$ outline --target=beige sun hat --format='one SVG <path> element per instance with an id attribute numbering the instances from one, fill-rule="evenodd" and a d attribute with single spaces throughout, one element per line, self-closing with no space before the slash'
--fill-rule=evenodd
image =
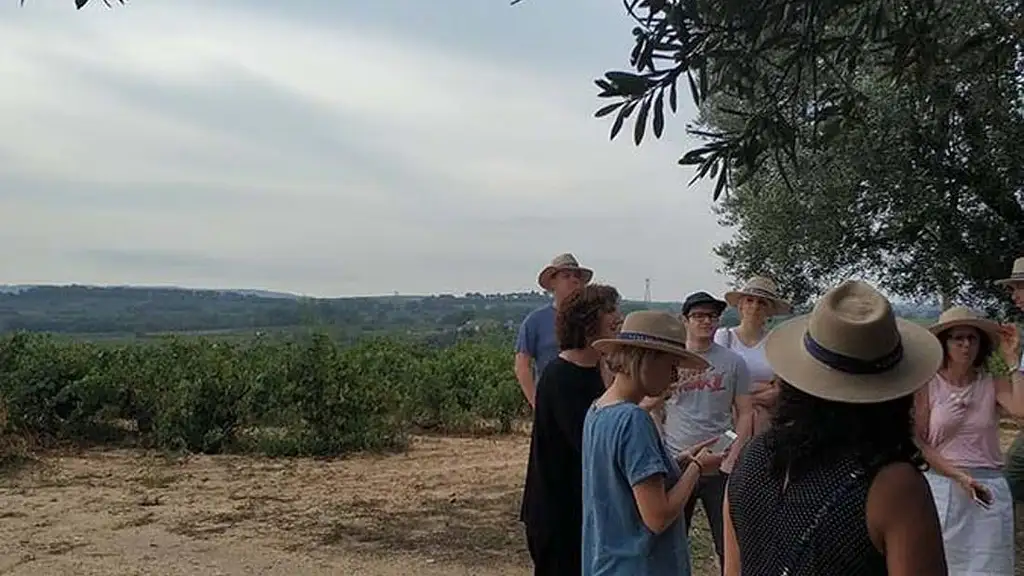
<path id="1" fill-rule="evenodd" d="M 790 302 L 780 296 L 776 283 L 769 278 L 761 276 L 754 276 L 747 280 L 745 284 L 737 290 L 727 292 L 724 297 L 730 306 L 737 307 L 744 296 L 751 296 L 764 299 L 772 304 L 772 315 L 787 314 L 791 311 L 792 307 Z"/>
<path id="2" fill-rule="evenodd" d="M 554 275 L 561 271 L 574 271 L 580 274 L 580 277 L 584 284 L 589 283 L 593 276 L 593 270 L 581 266 L 575 257 L 570 253 L 564 253 L 555 257 L 538 275 L 538 283 L 545 291 L 551 291 L 550 283 Z"/>
<path id="3" fill-rule="evenodd" d="M 682 368 L 704 370 L 711 366 L 705 359 L 685 349 L 686 333 L 683 323 L 675 316 L 667 312 L 642 310 L 630 313 L 625 318 L 618 334 L 613 338 L 596 340 L 591 346 L 605 354 L 621 346 L 628 346 L 664 352 L 679 357 L 682 361 Z"/>
<path id="4" fill-rule="evenodd" d="M 957 327 L 969 327 L 974 328 L 987 335 L 993 346 L 997 346 L 1001 338 L 1000 325 L 996 322 L 983 318 L 968 308 L 960 306 L 949 309 L 942 313 L 936 323 L 928 328 L 933 334 L 938 335 L 947 330 Z"/>
<path id="5" fill-rule="evenodd" d="M 995 281 L 995 283 L 1002 286 L 1020 283 L 1024 283 L 1024 257 L 1020 257 L 1015 260 L 1013 266 L 1010 277 Z"/>
<path id="6" fill-rule="evenodd" d="M 896 317 L 889 301 L 871 285 L 861 281 L 849 280 L 828 291 L 816 304 L 811 313 L 783 322 L 768 335 L 765 347 L 767 360 L 776 374 L 794 387 L 810 395 L 828 400 L 847 403 L 878 403 L 910 395 L 927 383 L 939 369 L 943 358 L 943 349 L 936 337 L 925 327 Z"/>

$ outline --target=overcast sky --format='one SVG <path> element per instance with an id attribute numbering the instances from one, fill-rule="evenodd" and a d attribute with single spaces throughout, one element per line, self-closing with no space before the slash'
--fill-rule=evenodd
<path id="1" fill-rule="evenodd" d="M 571 251 L 629 297 L 642 297 L 645 277 L 651 277 L 654 299 L 678 299 L 694 289 L 722 290 L 727 285 L 710 250 L 729 235 L 711 212 L 710 182 L 686 187 L 692 173 L 674 162 L 691 143 L 683 132 L 693 107 L 670 121 L 667 138 L 635 148 L 629 138 L 608 142 L 609 119 L 592 118 L 600 103 L 592 80 L 608 69 L 626 67 L 632 28 L 618 1 L 526 0 L 512 8 L 506 0 L 375 0 L 371 2 L 244 0 L 149 2 L 138 0 L 108 11 L 100 0 L 78 13 L 70 0 L 8 1 L 0 9 L 0 283 L 168 284 L 201 287 L 261 288 L 324 296 L 391 293 L 487 292 L 532 289 L 539 269 L 558 252 Z"/>

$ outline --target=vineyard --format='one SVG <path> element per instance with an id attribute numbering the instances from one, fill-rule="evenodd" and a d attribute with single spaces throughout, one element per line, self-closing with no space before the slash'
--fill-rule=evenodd
<path id="1" fill-rule="evenodd" d="M 379 338 L 344 346 L 322 334 L 288 341 L 255 338 L 247 342 L 172 337 L 153 342 L 114 344 L 69 341 L 46 335 L 19 333 L 0 338 L 0 418 L 8 435 L 41 443 L 56 441 L 121 442 L 129 439 L 143 446 L 197 453 L 249 452 L 271 455 L 338 455 L 351 452 L 402 449 L 413 432 L 427 430 L 451 433 L 491 431 L 507 433 L 524 413 L 525 403 L 511 370 L 511 343 L 500 340 L 471 339 L 443 349 L 409 339 Z"/>

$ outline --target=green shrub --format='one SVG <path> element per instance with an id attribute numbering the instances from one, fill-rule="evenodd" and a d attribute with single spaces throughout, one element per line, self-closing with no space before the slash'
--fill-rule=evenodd
<path id="1" fill-rule="evenodd" d="M 508 343 L 494 340 L 461 341 L 445 349 L 407 340 L 375 337 L 346 347 L 322 334 L 300 341 L 274 341 L 259 339 L 245 343 L 174 337 L 124 344 L 74 343 L 43 335 L 15 334 L 0 338 L 0 393 L 6 412 L 2 430 L 66 440 L 111 440 L 110 427 L 134 431 L 142 441 L 166 449 L 213 453 L 231 450 L 259 450 L 274 454 L 334 455 L 363 450 L 391 450 L 405 447 L 410 431 L 426 428 L 454 432 L 478 430 L 482 425 L 507 432 L 527 410 L 512 371 Z"/>

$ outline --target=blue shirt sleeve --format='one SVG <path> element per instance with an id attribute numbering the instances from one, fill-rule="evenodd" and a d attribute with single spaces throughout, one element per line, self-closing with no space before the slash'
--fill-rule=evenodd
<path id="1" fill-rule="evenodd" d="M 667 476 L 668 472 L 664 459 L 661 441 L 654 424 L 647 412 L 636 406 L 635 409 L 629 411 L 628 418 L 621 430 L 618 444 L 619 448 L 617 457 L 618 463 L 631 486 L 635 486 L 652 476 L 660 474 Z"/>
<path id="2" fill-rule="evenodd" d="M 533 358 L 536 358 L 535 344 L 536 338 L 533 327 L 533 314 L 530 314 L 524 319 L 519 328 L 516 341 L 516 353 L 523 353 L 528 355 Z"/>

